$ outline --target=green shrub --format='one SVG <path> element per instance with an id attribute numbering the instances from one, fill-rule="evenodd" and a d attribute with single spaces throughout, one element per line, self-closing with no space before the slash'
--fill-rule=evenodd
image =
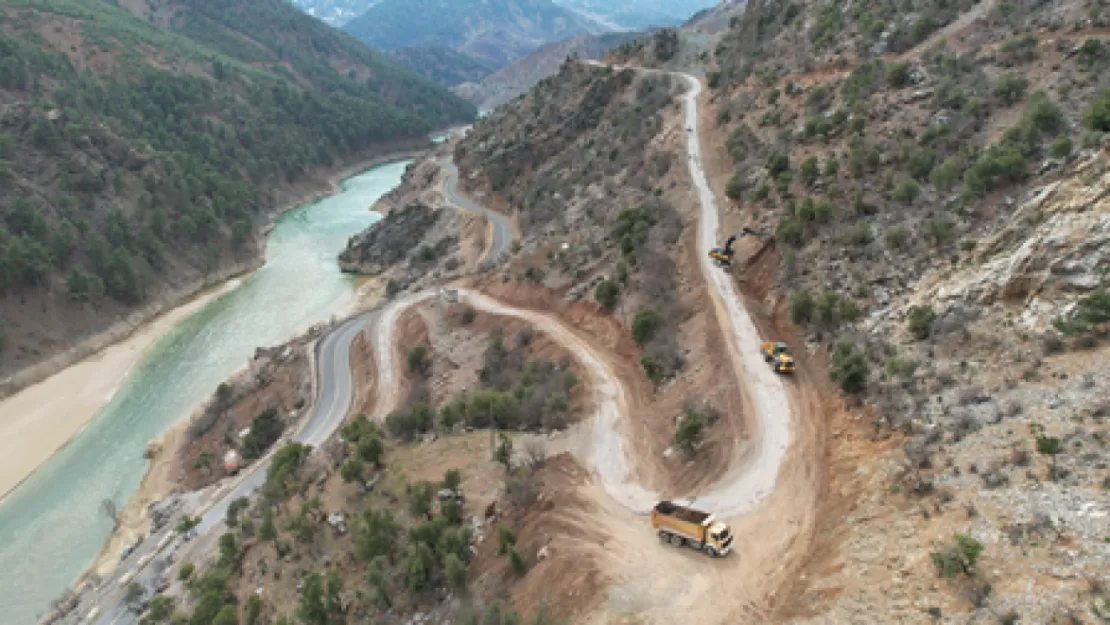
<path id="1" fill-rule="evenodd" d="M 948 578 L 954 578 L 960 573 L 970 576 L 978 559 L 985 549 L 982 543 L 972 536 L 964 534 L 957 534 L 953 545 L 942 551 L 932 553 L 932 560 L 939 575 Z"/>
<path id="2" fill-rule="evenodd" d="M 462 473 L 457 469 L 450 469 L 445 472 L 444 479 L 442 483 L 443 488 L 454 491 L 456 491 L 460 488 L 462 481 Z"/>
<path id="3" fill-rule="evenodd" d="M 803 290 L 795 292 L 791 299 L 791 317 L 794 324 L 801 325 L 809 322 L 812 320 L 816 307 L 816 303 L 812 293 L 804 289 Z"/>
<path id="4" fill-rule="evenodd" d="M 911 151 L 906 160 L 908 173 L 914 178 L 920 180 L 925 180 L 930 174 L 936 164 L 937 156 L 933 150 L 928 148 L 922 148 Z"/>
<path id="5" fill-rule="evenodd" d="M 777 177 L 779 174 L 790 171 L 790 163 L 788 155 L 778 151 L 774 151 L 767 157 L 766 165 L 768 172 L 771 177 Z"/>
<path id="6" fill-rule="evenodd" d="M 799 176 L 802 183 L 807 186 L 811 186 L 818 178 L 820 173 L 819 166 L 819 160 L 815 157 L 810 157 L 801 163 L 799 170 Z"/>
<path id="7" fill-rule="evenodd" d="M 426 376 L 431 372 L 432 362 L 427 345 L 422 344 L 413 347 L 409 352 L 407 356 L 407 363 L 409 372 L 422 376 Z"/>
<path id="8" fill-rule="evenodd" d="M 705 419 L 701 413 L 693 410 L 685 410 L 680 418 L 673 440 L 673 444 L 681 449 L 688 455 L 692 455 L 702 440 L 707 425 Z"/>
<path id="9" fill-rule="evenodd" d="M 1079 66 L 1087 71 L 1091 69 L 1105 56 L 1105 48 L 1102 43 L 1098 38 L 1092 37 L 1085 41 L 1078 51 L 1077 60 Z"/>
<path id="10" fill-rule="evenodd" d="M 771 190 L 770 185 L 766 183 L 762 183 L 756 190 L 751 198 L 755 202 L 763 201 L 769 197 Z"/>
<path id="11" fill-rule="evenodd" d="M 1029 81 L 1024 74 L 1013 72 L 1007 72 L 1000 76 L 993 90 L 993 94 L 995 98 L 1007 105 L 1015 104 L 1024 98 L 1029 86 Z"/>
<path id="12" fill-rule="evenodd" d="M 448 553 L 444 558 L 444 574 L 449 586 L 455 590 L 461 592 L 466 590 L 467 584 L 467 568 L 459 556 L 453 553 Z"/>
<path id="13" fill-rule="evenodd" d="M 964 177 L 965 186 L 968 192 L 974 195 L 979 195 L 995 188 L 1003 183 L 1011 183 L 1021 181 L 1026 175 L 1026 160 L 1020 149 L 1011 145 L 996 144 L 990 147 L 984 155 L 965 172 Z"/>
<path id="14" fill-rule="evenodd" d="M 907 317 L 907 326 L 911 333 L 916 339 L 921 340 L 927 339 L 932 334 L 933 324 L 935 320 L 935 314 L 931 307 L 927 306 L 915 306 L 911 308 Z"/>
<path id="15" fill-rule="evenodd" d="M 616 306 L 620 296 L 620 286 L 618 282 L 610 279 L 600 281 L 595 289 L 595 298 L 598 302 L 605 310 L 610 311 Z"/>
<path id="16" fill-rule="evenodd" d="M 911 81 L 911 67 L 909 63 L 905 62 L 896 62 L 889 65 L 887 71 L 886 82 L 889 87 L 897 89 L 905 87 L 909 85 Z"/>
<path id="17" fill-rule="evenodd" d="M 1053 141 L 1050 147 L 1050 154 L 1055 158 L 1065 158 L 1071 155 L 1073 148 L 1072 140 L 1066 135 L 1061 134 Z"/>
<path id="18" fill-rule="evenodd" d="M 515 534 L 512 529 L 501 524 L 498 529 L 499 545 L 499 555 L 503 555 L 507 554 L 510 548 L 516 544 L 516 539 Z"/>
<path id="19" fill-rule="evenodd" d="M 275 408 L 268 408 L 256 416 L 252 421 L 250 429 L 242 444 L 242 454 L 245 459 L 254 459 L 260 457 L 270 446 L 280 438 L 284 428 Z"/>
<path id="20" fill-rule="evenodd" d="M 825 290 L 814 301 L 814 316 L 817 321 L 826 326 L 833 328 L 837 327 L 842 323 L 850 323 L 859 319 L 860 311 L 858 304 L 850 298 L 841 295 L 834 291 Z"/>
<path id="21" fill-rule="evenodd" d="M 843 237 L 844 243 L 860 247 L 865 246 L 871 242 L 872 238 L 871 226 L 865 221 L 861 220 L 856 222 L 844 231 Z"/>
<path id="22" fill-rule="evenodd" d="M 501 432 L 498 437 L 498 444 L 494 452 L 494 460 L 503 465 L 507 471 L 511 469 L 512 456 L 513 450 L 513 444 L 512 439 L 508 437 L 505 433 Z"/>
<path id="23" fill-rule="evenodd" d="M 912 205 L 915 200 L 919 197 L 921 190 L 917 183 L 912 180 L 906 180 L 897 188 L 894 194 L 894 199 L 908 206 Z"/>
<path id="24" fill-rule="evenodd" d="M 384 443 L 376 432 L 359 440 L 357 450 L 358 459 L 370 463 L 376 466 L 380 466 L 382 457 L 384 453 Z"/>
<path id="25" fill-rule="evenodd" d="M 1026 117 L 1036 129 L 1043 133 L 1053 134 L 1065 127 L 1066 123 L 1062 110 L 1043 92 L 1036 92 L 1030 96 L 1026 110 Z"/>
<path id="26" fill-rule="evenodd" d="M 1029 61 L 1036 58 L 1036 50 L 1038 43 L 1038 39 L 1033 35 L 1025 35 L 1021 37 L 1016 37 L 1008 40 L 1003 43 L 1000 48 L 1004 56 L 1017 61 Z"/>
<path id="27" fill-rule="evenodd" d="M 663 368 L 655 359 L 646 355 L 641 357 L 640 362 L 642 368 L 646 376 L 650 380 L 657 385 L 662 381 L 663 375 Z"/>
<path id="28" fill-rule="evenodd" d="M 847 393 L 858 393 L 863 391 L 866 387 L 869 368 L 864 356 L 854 345 L 841 342 L 836 345 L 832 354 L 832 366 L 830 370 L 830 376 L 833 381 L 838 383 L 843 391 Z"/>
<path id="29" fill-rule="evenodd" d="M 818 9 L 809 31 L 810 40 L 814 43 L 817 48 L 822 48 L 830 44 L 840 30 L 842 23 L 842 16 L 841 9 L 836 3 L 825 5 Z"/>
<path id="30" fill-rule="evenodd" d="M 663 322 L 662 316 L 656 309 L 649 307 L 644 307 L 637 311 L 633 319 L 631 331 L 632 336 L 636 342 L 642 346 L 653 338 Z"/>
<path id="31" fill-rule="evenodd" d="M 927 240 L 931 241 L 935 247 L 940 247 L 951 241 L 953 235 L 954 225 L 950 219 L 942 215 L 927 219 L 923 222 L 924 236 Z"/>
<path id="32" fill-rule="evenodd" d="M 179 571 L 178 576 L 179 580 L 186 581 L 191 578 L 195 571 L 195 564 L 192 562 L 185 562 L 181 567 Z"/>
<path id="33" fill-rule="evenodd" d="M 746 186 L 746 171 L 738 168 L 730 178 L 727 184 L 725 193 L 727 197 L 735 201 L 739 201 Z"/>
<path id="34" fill-rule="evenodd" d="M 341 468 L 341 475 L 344 482 L 348 483 L 365 481 L 365 465 L 359 458 L 354 457 L 347 460 Z"/>
<path id="35" fill-rule="evenodd" d="M 884 241 L 887 248 L 893 251 L 901 251 L 907 248 L 910 238 L 911 232 L 905 226 L 893 226 L 884 231 Z"/>
<path id="36" fill-rule="evenodd" d="M 795 247 L 801 246 L 803 239 L 804 229 L 802 224 L 799 220 L 789 217 L 783 216 L 780 220 L 776 228 L 775 237 L 780 244 Z"/>
<path id="37" fill-rule="evenodd" d="M 835 157 L 831 156 L 825 161 L 823 173 L 826 177 L 835 177 L 839 170 L 839 163 Z"/>
<path id="38" fill-rule="evenodd" d="M 940 189 L 951 189 L 960 179 L 964 172 L 964 166 L 961 158 L 957 156 L 951 156 L 941 163 L 935 166 L 929 174 L 929 181 Z"/>
<path id="39" fill-rule="evenodd" d="M 385 420 L 386 430 L 394 437 L 408 441 L 414 440 L 417 435 L 430 431 L 434 428 L 435 410 L 425 403 L 417 403 L 408 408 L 395 411 L 387 416 Z"/>
<path id="40" fill-rule="evenodd" d="M 509 548 L 508 555 L 508 561 L 513 572 L 518 575 L 523 575 L 526 569 L 526 564 L 523 556 L 515 546 Z"/>
<path id="41" fill-rule="evenodd" d="M 780 97 L 781 93 L 779 89 L 775 88 L 770 91 L 768 95 L 768 105 L 772 106 L 776 105 Z"/>

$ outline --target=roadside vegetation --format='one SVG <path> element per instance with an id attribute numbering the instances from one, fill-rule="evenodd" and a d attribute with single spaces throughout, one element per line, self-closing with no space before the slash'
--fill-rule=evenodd
<path id="1" fill-rule="evenodd" d="M 579 380 L 566 360 L 557 362 L 528 357 L 528 346 L 532 339 L 532 330 L 523 328 L 508 340 L 499 328 L 491 334 L 478 377 L 478 388 L 472 392 L 462 394 L 438 407 L 429 406 L 426 399 L 427 393 L 416 393 L 419 400 L 387 416 L 384 427 L 390 435 L 403 440 L 413 440 L 420 435 L 437 430 L 449 432 L 459 427 L 530 431 L 537 432 L 564 429 L 572 416 L 571 395 Z M 427 350 L 417 346 L 410 353 L 410 370 L 426 375 L 432 369 Z"/>

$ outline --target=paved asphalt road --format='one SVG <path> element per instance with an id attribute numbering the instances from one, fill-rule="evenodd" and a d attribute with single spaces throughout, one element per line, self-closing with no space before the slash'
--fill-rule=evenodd
<path id="1" fill-rule="evenodd" d="M 488 218 L 493 225 L 493 240 L 486 257 L 482 264 L 482 269 L 487 269 L 498 264 L 507 257 L 510 252 L 513 238 L 512 231 L 508 218 L 504 215 L 495 211 L 489 210 L 477 204 L 459 192 L 457 187 L 459 171 L 450 158 L 443 158 L 440 163 L 442 167 L 448 171 L 448 177 L 444 186 L 445 199 L 450 203 L 462 209 Z"/>
<path id="2" fill-rule="evenodd" d="M 376 323 L 380 308 L 360 314 L 342 323 L 319 341 L 316 348 L 317 398 L 312 412 L 302 430 L 291 438 L 296 441 L 317 446 L 324 442 L 344 421 L 351 405 L 354 389 L 350 361 L 350 348 L 353 340 L 360 332 Z M 224 495 L 202 515 L 196 532 L 201 535 L 223 525 L 229 504 L 237 498 L 247 496 L 264 482 L 270 460 L 268 455 L 264 460 L 253 465 L 229 493 Z M 103 609 L 96 621 L 96 625 L 130 624 L 137 621 L 137 616 L 128 610 L 123 600 L 122 585 L 115 589 L 115 595 L 110 604 Z M 137 552 L 129 556 L 128 562 L 137 562 L 142 559 L 154 563 L 164 557 L 170 546 L 157 550 L 155 537 L 151 536 Z M 157 567 L 148 565 L 134 578 L 149 590 L 155 585 Z M 119 576 L 133 567 L 119 566 L 110 583 L 119 585 Z"/>

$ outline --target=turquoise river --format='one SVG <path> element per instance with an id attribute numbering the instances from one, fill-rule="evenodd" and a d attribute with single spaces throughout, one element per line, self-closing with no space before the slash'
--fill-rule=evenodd
<path id="1" fill-rule="evenodd" d="M 337 194 L 283 214 L 267 238 L 266 264 L 236 287 L 224 293 L 162 336 L 121 384 L 114 396 L 87 427 L 0 503 L 0 625 L 31 625 L 48 610 L 49 604 L 86 569 L 111 531 L 111 523 L 98 509 L 105 497 L 124 502 L 137 488 L 147 465 L 142 453 L 147 442 L 198 407 L 224 379 L 248 362 L 256 347 L 280 343 L 313 322 L 326 319 L 336 307 L 353 298 L 354 282 L 339 272 L 335 258 L 349 237 L 379 218 L 367 208 L 399 183 L 408 160 L 378 166 L 342 182 Z"/>

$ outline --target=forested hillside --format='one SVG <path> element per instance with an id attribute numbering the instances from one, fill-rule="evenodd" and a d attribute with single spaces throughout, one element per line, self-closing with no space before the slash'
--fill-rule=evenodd
<path id="1" fill-rule="evenodd" d="M 256 259 L 260 249 L 255 233 L 275 204 L 301 194 L 312 175 L 364 159 L 376 150 L 423 141 L 432 128 L 472 118 L 473 107 L 349 37 L 305 15 L 281 0 L 209 0 L 102 2 L 16 0 L 0 2 L 0 324 L 0 374 L 8 374 L 39 361 L 104 328 L 132 309 L 185 295 L 207 276 Z"/>
<path id="2" fill-rule="evenodd" d="M 443 46 L 428 45 L 399 48 L 390 51 L 389 55 L 398 62 L 412 69 L 429 80 L 448 87 L 469 81 L 478 81 L 496 69 L 496 64 L 475 58 Z"/>

